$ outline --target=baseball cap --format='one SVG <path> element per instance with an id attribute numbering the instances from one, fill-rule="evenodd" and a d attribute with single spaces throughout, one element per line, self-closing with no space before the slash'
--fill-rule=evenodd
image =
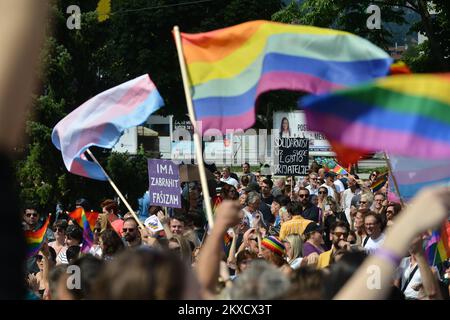
<path id="1" fill-rule="evenodd" d="M 313 222 L 308 224 L 304 231 L 304 234 L 306 234 L 314 232 L 322 232 L 322 231 L 321 227 L 317 224 Z"/>

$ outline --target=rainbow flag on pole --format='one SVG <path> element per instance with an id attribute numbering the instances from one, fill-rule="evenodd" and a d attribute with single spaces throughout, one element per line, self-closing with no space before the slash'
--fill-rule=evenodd
<path id="1" fill-rule="evenodd" d="M 450 159 L 450 74 L 417 74 L 415 75 L 397 75 L 377 80 L 372 83 L 319 96 L 309 96 L 300 100 L 299 106 L 305 108 L 307 123 L 310 130 L 323 132 L 329 140 L 334 141 L 345 147 L 367 151 L 387 151 L 389 154 L 427 159 Z M 336 151 L 341 162 L 345 163 L 349 162 L 346 154 Z"/>
<path id="2" fill-rule="evenodd" d="M 431 237 L 428 241 L 425 247 L 425 253 L 427 257 L 429 264 L 433 266 L 438 265 L 443 262 L 447 260 L 450 256 L 450 222 L 447 220 L 442 226 L 440 230 L 437 230 L 433 232 Z"/>
<path id="3" fill-rule="evenodd" d="M 39 229 L 35 231 L 29 230 L 25 231 L 25 239 L 27 247 L 27 251 L 26 254 L 27 258 L 30 258 L 36 255 L 39 251 L 44 241 L 44 237 L 48 228 L 48 226 L 50 221 L 50 217 L 49 215 L 43 225 Z"/>
<path id="4" fill-rule="evenodd" d="M 388 74 L 392 60 L 386 52 L 364 39 L 350 33 L 343 31 L 265 21 L 251 21 L 234 26 L 205 33 L 192 34 L 182 33 L 182 45 L 189 76 L 196 119 L 201 122 L 202 133 L 209 129 L 218 129 L 225 133 L 227 129 L 247 129 L 255 123 L 255 105 L 259 95 L 272 90 L 281 90 L 304 91 L 310 93 L 320 93 L 365 82 Z"/>
<path id="5" fill-rule="evenodd" d="M 82 251 L 87 252 L 93 243 L 93 232 L 99 213 L 95 212 L 87 212 L 81 207 L 69 213 L 69 217 L 75 220 L 79 226 L 83 229 L 83 236 Z"/>

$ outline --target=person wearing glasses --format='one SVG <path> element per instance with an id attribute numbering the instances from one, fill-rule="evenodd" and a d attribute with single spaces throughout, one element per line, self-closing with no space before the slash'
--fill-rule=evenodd
<path id="1" fill-rule="evenodd" d="M 138 228 L 138 224 L 135 219 L 131 217 L 132 218 L 126 218 L 124 221 L 122 229 L 122 233 L 124 241 L 127 247 L 131 247 L 132 248 L 140 246 L 142 242 Z"/>
<path id="2" fill-rule="evenodd" d="M 55 241 L 49 242 L 49 244 L 48 245 L 54 249 L 56 253 L 56 255 L 59 255 L 61 251 L 63 251 L 67 250 L 67 246 L 65 245 L 66 231 L 68 224 L 67 220 L 63 219 L 59 220 L 58 220 L 53 224 L 53 228 L 55 237 Z"/>
<path id="3" fill-rule="evenodd" d="M 99 220 L 97 220 L 93 230 L 93 244 L 90 249 L 89 252 L 89 254 L 93 255 L 93 256 L 101 259 L 102 255 L 102 250 L 100 244 L 100 235 L 102 230 L 101 221 Z"/>
<path id="4" fill-rule="evenodd" d="M 309 174 L 309 185 L 306 187 L 311 195 L 318 195 L 319 188 L 318 177 L 317 173 L 313 172 Z"/>
<path id="5" fill-rule="evenodd" d="M 327 187 L 321 186 L 318 191 L 318 202 L 317 207 L 323 211 L 324 211 L 324 204 L 325 200 L 329 194 L 328 189 Z"/>
<path id="6" fill-rule="evenodd" d="M 38 229 L 39 225 L 40 215 L 37 210 L 34 206 L 29 206 L 24 210 L 23 221 L 23 228 L 26 232 L 28 230 L 32 230 L 34 231 Z"/>
<path id="7" fill-rule="evenodd" d="M 369 179 L 372 184 L 377 178 L 379 174 L 379 172 L 378 171 L 374 171 L 370 174 Z"/>
<path id="8" fill-rule="evenodd" d="M 394 202 L 390 202 L 387 206 L 385 214 L 386 214 L 387 226 L 391 226 L 394 224 L 394 220 L 396 216 L 400 213 L 401 209 L 402 209 L 400 204 Z"/>
<path id="9" fill-rule="evenodd" d="M 302 206 L 302 212 L 301 214 L 303 218 L 313 221 L 317 223 L 319 222 L 319 208 L 311 203 L 310 200 L 310 194 L 308 189 L 304 187 L 300 187 L 298 193 L 299 200 Z"/>
<path id="10" fill-rule="evenodd" d="M 327 268 L 334 260 L 334 256 L 338 250 L 343 249 L 350 251 L 350 244 L 347 240 L 349 234 L 349 230 L 347 224 L 341 221 L 339 221 L 331 226 L 330 233 L 330 239 L 332 243 L 331 249 L 320 254 L 318 259 L 317 268 L 320 269 Z"/>
<path id="11" fill-rule="evenodd" d="M 374 252 L 381 247 L 384 241 L 385 237 L 384 233 L 382 231 L 382 223 L 381 216 L 375 213 L 371 212 L 364 215 L 364 226 L 367 236 L 363 242 L 363 246 L 366 252 L 370 254 Z"/>

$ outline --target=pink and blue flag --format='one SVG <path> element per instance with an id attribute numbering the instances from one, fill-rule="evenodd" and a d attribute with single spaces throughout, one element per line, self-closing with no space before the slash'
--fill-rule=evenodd
<path id="1" fill-rule="evenodd" d="M 87 101 L 64 118 L 54 127 L 52 134 L 52 142 L 62 153 L 64 163 L 69 172 L 85 177 L 100 180 L 108 180 L 100 166 L 86 158 L 84 153 L 89 147 L 94 146 L 106 148 L 112 148 L 126 129 L 145 123 L 149 116 L 163 106 L 163 101 L 150 77 L 146 74 L 117 86 L 101 93 Z"/>

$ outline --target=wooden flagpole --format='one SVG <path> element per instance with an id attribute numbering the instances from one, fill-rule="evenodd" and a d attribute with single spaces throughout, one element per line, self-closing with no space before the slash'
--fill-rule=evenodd
<path id="1" fill-rule="evenodd" d="M 404 207 L 404 203 L 401 196 L 400 190 L 399 190 L 396 178 L 393 172 L 391 163 L 389 157 L 388 157 L 386 152 L 384 152 L 385 159 L 388 166 L 389 171 L 392 178 L 392 180 L 394 184 L 395 189 L 399 197 L 402 207 Z M 389 193 L 389 190 L 388 191 Z"/>
<path id="2" fill-rule="evenodd" d="M 109 182 L 120 198 L 124 203 L 129 211 L 131 213 L 141 229 L 145 228 L 143 224 L 140 221 L 137 215 L 131 207 L 121 192 L 109 176 L 101 165 L 93 154 L 88 148 L 86 151 L 96 164 L 100 166 L 101 169 L 107 178 Z"/>
<path id="3" fill-rule="evenodd" d="M 194 132 L 193 136 L 194 140 L 194 145 L 198 162 L 199 171 L 203 196 L 204 201 L 209 225 L 210 229 L 212 229 L 214 225 L 211 202 L 210 197 L 203 158 L 202 149 L 198 128 L 195 116 L 189 84 L 188 76 L 185 62 L 184 58 L 182 45 L 180 32 L 178 26 L 175 26 L 173 30 L 174 33 L 176 46 L 180 65 L 183 84 L 187 106 L 190 120 L 194 128 Z"/>

